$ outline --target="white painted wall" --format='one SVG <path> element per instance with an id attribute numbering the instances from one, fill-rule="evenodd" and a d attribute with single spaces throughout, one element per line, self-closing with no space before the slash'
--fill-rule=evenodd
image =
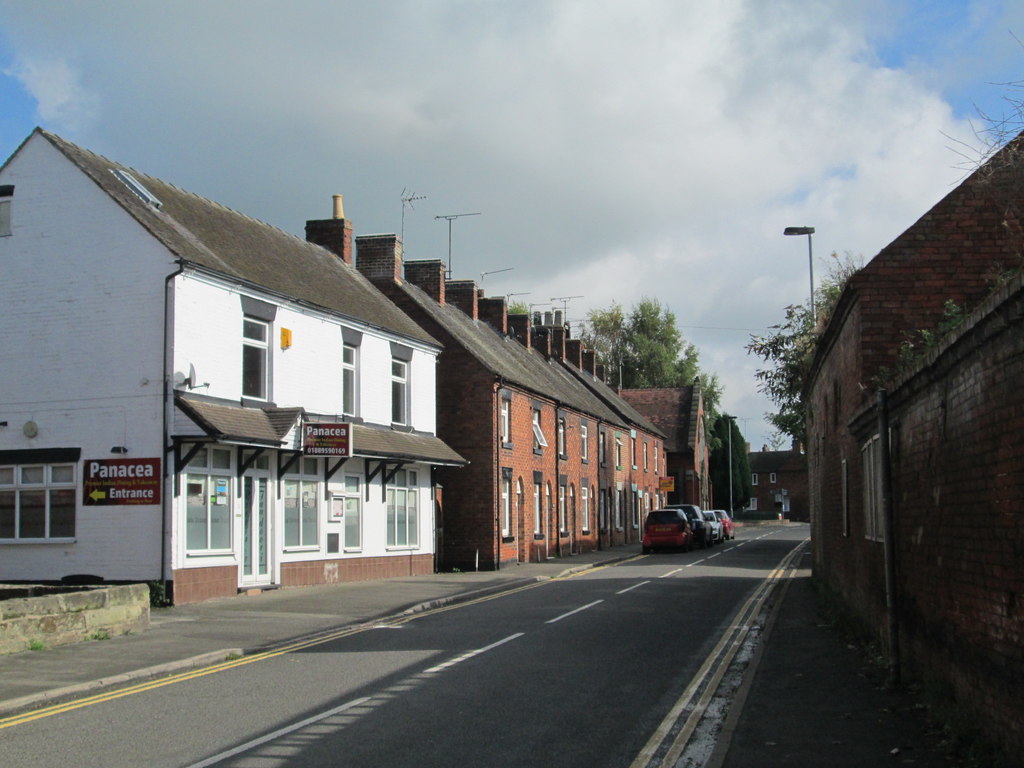
<path id="1" fill-rule="evenodd" d="M 64 447 L 81 447 L 83 459 L 116 457 L 109 448 L 125 444 L 133 457 L 161 457 L 163 279 L 174 270 L 171 256 L 126 213 L 44 139 L 35 135 L 0 173 L 0 184 L 14 184 L 11 237 L 0 237 L 0 300 L 6 329 L 0 336 L 0 422 L 0 450 Z M 111 579 L 157 579 L 161 529 L 159 505 L 79 507 L 75 542 L 7 543 L 0 545 L 0 578 L 55 578 L 87 572 Z M 23 435 L 22 424 L 31 420 L 38 424 L 38 436 L 30 439 Z"/>

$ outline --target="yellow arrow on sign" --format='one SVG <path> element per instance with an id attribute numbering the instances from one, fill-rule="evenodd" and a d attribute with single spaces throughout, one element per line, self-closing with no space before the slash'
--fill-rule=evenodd
<path id="1" fill-rule="evenodd" d="M 89 494 L 90 498 L 94 501 L 98 501 L 100 499 L 106 499 L 106 493 L 98 490 L 95 490 Z"/>

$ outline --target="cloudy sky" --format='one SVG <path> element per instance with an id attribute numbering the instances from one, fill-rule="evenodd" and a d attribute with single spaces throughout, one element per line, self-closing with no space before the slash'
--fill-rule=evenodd
<path id="1" fill-rule="evenodd" d="M 980 115 L 1005 116 L 1016 93 L 1003 84 L 1024 80 L 1024 5 L 1017 0 L 617 0 L 175 0 L 0 0 L 0 158 L 6 158 L 37 124 L 109 157 L 301 236 L 305 219 L 330 217 L 332 194 L 341 193 L 358 235 L 403 230 L 407 258 L 449 258 L 449 215 L 471 213 L 450 223 L 453 276 L 481 280 L 486 292 L 548 308 L 557 296 L 573 321 L 616 300 L 627 309 L 645 295 L 673 310 L 684 336 L 699 348 L 702 368 L 718 374 L 725 387 L 723 403 L 756 449 L 769 438 L 762 415 L 773 406 L 755 391 L 758 362 L 744 351 L 750 335 L 782 320 L 784 306 L 807 301 L 809 291 L 807 239 L 781 236 L 786 225 L 814 225 L 815 275 L 825 274 L 831 251 L 870 258 L 959 182 L 975 156 Z"/>

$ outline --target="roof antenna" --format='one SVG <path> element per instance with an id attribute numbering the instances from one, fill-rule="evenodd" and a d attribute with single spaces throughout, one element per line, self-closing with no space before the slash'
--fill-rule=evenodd
<path id="1" fill-rule="evenodd" d="M 481 215 L 480 211 L 473 213 L 467 213 L 444 215 L 439 215 L 435 216 L 435 220 L 444 219 L 448 220 L 448 268 L 446 274 L 446 279 L 452 279 L 452 273 L 451 245 L 452 241 L 452 221 L 458 218 L 469 216 Z"/>
<path id="2" fill-rule="evenodd" d="M 414 209 L 413 202 L 419 200 L 426 199 L 427 195 L 418 195 L 407 188 L 403 188 L 401 198 L 402 204 L 401 227 L 401 237 L 404 247 L 404 223 L 406 206 L 407 207 Z"/>

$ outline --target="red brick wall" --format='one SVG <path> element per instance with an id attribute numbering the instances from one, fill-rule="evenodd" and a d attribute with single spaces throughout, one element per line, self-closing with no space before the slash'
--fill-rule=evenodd
<path id="1" fill-rule="evenodd" d="M 309 586 L 313 585 L 432 574 L 434 570 L 433 554 L 428 554 L 365 557 L 285 563 L 281 564 L 281 585 L 285 587 Z"/>
<path id="2" fill-rule="evenodd" d="M 215 598 L 236 596 L 238 592 L 238 572 L 236 566 L 179 569 L 173 572 L 173 601 L 176 606 Z"/>

